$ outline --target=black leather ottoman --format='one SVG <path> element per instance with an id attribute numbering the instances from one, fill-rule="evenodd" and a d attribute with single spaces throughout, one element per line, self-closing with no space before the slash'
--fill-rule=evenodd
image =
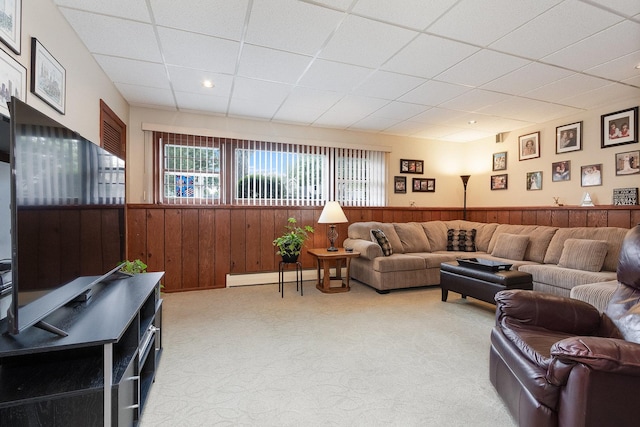
<path id="1" fill-rule="evenodd" d="M 461 294 L 463 298 L 470 296 L 483 301 L 495 304 L 494 296 L 499 291 L 507 289 L 521 289 L 532 290 L 532 276 L 528 273 L 512 270 L 493 272 L 459 265 L 457 261 L 441 263 L 440 274 L 440 283 L 442 294 L 442 301 L 446 301 L 450 290 Z"/>

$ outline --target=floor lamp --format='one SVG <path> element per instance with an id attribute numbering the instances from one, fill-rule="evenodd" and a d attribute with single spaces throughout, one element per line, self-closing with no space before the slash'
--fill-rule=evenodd
<path id="1" fill-rule="evenodd" d="M 330 242 L 330 246 L 326 251 L 333 252 L 339 251 L 335 246 L 335 242 L 338 236 L 335 224 L 349 222 L 341 208 L 340 204 L 336 201 L 329 201 L 325 206 L 318 220 L 318 223 L 323 224 L 321 223 L 330 224 L 327 235 Z"/>
<path id="2" fill-rule="evenodd" d="M 471 175 L 461 175 L 460 177 L 463 183 L 464 189 L 464 196 L 463 215 L 463 220 L 466 220 L 466 212 L 467 192 L 467 184 L 469 180 L 470 176 Z"/>

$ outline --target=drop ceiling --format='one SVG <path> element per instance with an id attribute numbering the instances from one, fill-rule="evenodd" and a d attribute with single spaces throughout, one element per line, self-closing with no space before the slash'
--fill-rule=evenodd
<path id="1" fill-rule="evenodd" d="M 52 0 L 130 105 L 179 111 L 449 141 L 471 141 L 549 121 L 559 120 L 586 111 L 628 100 L 631 107 L 640 104 L 640 0 L 315 0 Z M 203 87 L 203 80 L 212 80 L 213 88 Z"/>

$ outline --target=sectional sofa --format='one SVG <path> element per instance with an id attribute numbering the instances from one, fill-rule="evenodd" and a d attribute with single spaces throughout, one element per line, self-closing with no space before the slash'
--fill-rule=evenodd
<path id="1" fill-rule="evenodd" d="M 615 281 L 618 258 L 622 242 L 629 229 L 610 227 L 581 227 L 565 228 L 531 225 L 516 225 L 453 220 L 402 223 L 358 222 L 349 225 L 347 238 L 342 245 L 360 252 L 360 257 L 352 259 L 350 271 L 351 277 L 374 288 L 382 294 L 391 290 L 440 284 L 440 263 L 461 258 L 479 257 L 507 262 L 513 264 L 512 268 L 532 274 L 534 290 L 570 297 L 572 288 L 582 285 Z"/>

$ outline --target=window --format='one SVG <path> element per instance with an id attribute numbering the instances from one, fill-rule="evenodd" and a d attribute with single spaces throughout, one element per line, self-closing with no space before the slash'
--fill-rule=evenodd
<path id="1" fill-rule="evenodd" d="M 160 202 L 170 204 L 226 204 L 286 206 L 323 205 L 328 200 L 336 200 L 347 206 L 383 206 L 385 202 L 386 153 L 378 151 L 336 148 L 184 135 L 155 132 L 153 137 L 156 142 L 160 181 L 158 187 L 162 189 Z"/>

